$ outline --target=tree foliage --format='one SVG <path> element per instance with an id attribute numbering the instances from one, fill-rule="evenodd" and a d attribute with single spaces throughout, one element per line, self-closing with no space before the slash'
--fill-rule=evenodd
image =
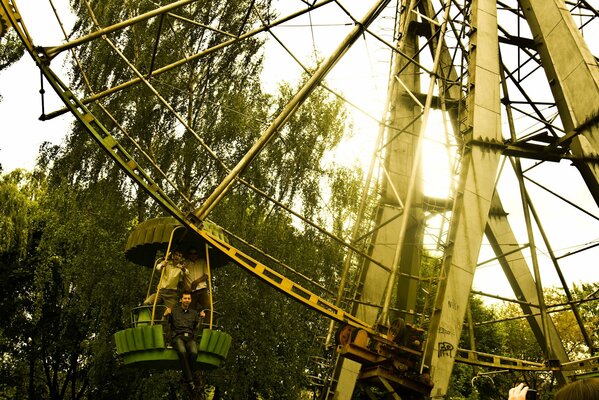
<path id="1" fill-rule="evenodd" d="M 1 377 L 0 394 L 1 398 L 26 398 L 28 388 L 11 385 L 7 382 L 13 381 L 22 382 L 26 381 L 29 369 L 26 355 L 27 335 L 31 328 L 29 315 L 32 305 L 30 295 L 33 284 L 33 272 L 30 266 L 33 261 L 32 243 L 37 240 L 35 217 L 38 209 L 37 200 L 39 196 L 38 186 L 31 174 L 21 170 L 17 170 L 0 177 L 0 192 L 2 212 L 0 217 L 2 228 L 0 240 L 0 316 L 4 322 L 0 328 L 0 345 L 3 361 L 0 371 Z"/>
<path id="2" fill-rule="evenodd" d="M 522 317 L 522 309 L 514 303 L 501 305 L 488 306 L 476 298 L 470 301 L 476 341 L 476 350 L 483 353 L 496 354 L 512 358 L 540 363 L 544 362 L 543 352 L 526 319 Z M 456 399 L 505 399 L 506 393 L 517 383 L 524 382 L 530 387 L 538 390 L 538 399 L 551 399 L 558 387 L 558 383 L 551 373 L 545 372 L 495 370 L 479 368 L 457 364 L 454 369 L 448 397 Z M 551 318 L 559 334 L 570 361 L 589 357 L 589 350 L 584 341 L 579 327 L 570 309 L 563 305 L 568 302 L 563 289 L 548 288 L 544 290 L 547 305 L 557 305 L 548 310 L 562 310 L 557 312 L 550 312 Z M 599 310 L 596 296 L 598 283 L 574 285 L 570 290 L 574 302 L 582 301 L 578 305 L 586 328 L 591 338 L 597 339 L 597 326 L 596 321 Z M 469 328 L 465 327 L 460 343 L 460 348 L 470 348 Z"/>
<path id="3" fill-rule="evenodd" d="M 560 304 L 563 306 L 555 307 L 556 312 L 551 313 L 551 318 L 559 334 L 565 349 L 570 359 L 578 359 L 589 353 L 589 348 L 584 339 L 583 335 L 573 312 L 566 304 L 568 300 L 564 293 L 563 289 L 551 288 L 546 291 L 546 302 L 549 304 Z M 599 331 L 597 328 L 599 325 L 599 303 L 596 299 L 599 288 L 599 283 L 581 283 L 573 286 L 570 291 L 574 301 L 579 300 L 581 304 L 575 304 L 594 348 L 599 347 Z"/>
<path id="4" fill-rule="evenodd" d="M 38 189 L 31 174 L 23 170 L 15 170 L 9 174 L 2 176 L 0 183 L 0 202 L 2 205 L 2 214 L 0 214 L 0 252 L 6 254 L 13 254 L 16 259 L 25 256 L 27 249 L 27 244 L 32 233 L 31 231 L 33 227 L 32 221 L 34 213 L 37 208 L 37 200 L 39 196 L 39 191 L 44 189 Z"/>
<path id="5" fill-rule="evenodd" d="M 112 337 L 115 328 L 122 326 L 125 307 L 141 294 L 140 287 L 133 291 L 128 282 L 142 280 L 146 272 L 133 267 L 124 260 L 122 253 L 124 235 L 131 220 L 130 212 L 117 186 L 107 178 L 84 187 L 74 185 L 57 170 L 48 175 L 43 171 L 36 172 L 44 180 L 36 180 L 30 175 L 24 185 L 37 195 L 35 204 L 29 201 L 27 210 L 20 209 L 19 214 L 29 217 L 25 244 L 18 245 L 26 250 L 13 248 L 13 253 L 3 251 L 3 283 L 3 311 L 6 323 L 2 333 L 2 338 L 10 338 L 3 347 L 4 358 L 10 360 L 4 373 L 21 373 L 22 379 L 12 380 L 17 398 L 43 399 L 88 398 L 110 398 L 128 384 L 120 369 L 116 368 Z M 8 206 L 23 205 L 22 199 L 12 197 Z M 98 201 L 98 192 L 103 194 L 102 201 Z"/>
<path id="6" fill-rule="evenodd" d="M 105 109 L 110 110 L 112 117 L 108 119 L 100 112 L 106 125 L 127 145 L 128 141 L 110 120 L 117 120 L 122 127 L 145 151 L 145 155 L 131 145 L 131 152 L 141 164 L 150 171 L 157 182 L 176 198 L 182 208 L 190 211 L 217 185 L 226 172 L 225 167 L 234 165 L 259 135 L 267 117 L 269 97 L 261 92 L 259 77 L 262 66 L 261 39 L 252 37 L 185 63 L 181 67 L 164 72 L 148 81 L 160 92 L 161 99 L 143 84 L 138 84 L 127 90 L 118 92 L 104 100 Z M 179 18 L 155 18 L 108 37 L 132 64 L 136 65 L 140 73 L 145 74 L 187 58 L 221 42 L 229 37 L 210 29 L 203 29 L 184 20 L 196 21 L 201 24 L 213 26 L 220 31 L 237 33 L 247 28 L 256 18 L 253 12 L 249 22 L 245 17 L 250 1 L 226 2 L 209 1 L 193 3 L 176 11 Z M 85 93 L 97 92 L 128 81 L 138 76 L 115 52 L 108 43 L 93 43 L 79 49 L 78 56 L 85 70 L 74 75 L 74 83 Z M 105 26 L 131 17 L 155 7 L 150 3 L 100 1 L 92 4 L 95 22 L 82 2 L 73 2 L 73 7 L 81 17 L 75 32 L 82 34 L 98 26 Z M 251 1 L 252 5 L 266 18 L 270 17 L 269 1 Z M 146 203 L 140 205 L 151 210 L 150 214 L 158 212 Z M 164 103 L 169 104 L 174 112 L 170 112 Z M 106 60 L 98 64 L 97 59 Z"/>
<path id="7" fill-rule="evenodd" d="M 223 310 L 223 325 L 235 338 L 234 346 L 217 384 L 222 385 L 225 398 L 298 398 L 299 394 L 309 386 L 306 376 L 312 373 L 314 357 L 322 353 L 322 341 L 329 323 L 323 317 L 284 296 L 233 265 L 216 271 L 215 295 L 218 299 L 217 308 Z M 344 179 L 348 188 L 356 185 L 361 175 L 351 176 L 347 171 L 326 169 L 320 162 L 326 151 L 334 147 L 340 139 L 343 123 L 341 103 L 320 89 L 293 117 L 281 136 L 252 165 L 246 175 L 250 181 L 278 202 L 289 205 L 300 204 L 305 215 L 309 215 L 316 221 L 325 220 L 324 214 L 333 216 L 329 226 L 343 226 L 343 220 L 356 213 L 355 203 L 328 205 L 335 210 L 322 208 L 322 176 L 330 176 L 332 181 Z M 215 209 L 213 218 L 224 226 L 294 269 L 298 274 L 279 268 L 271 259 L 255 254 L 258 259 L 321 296 L 332 296 L 325 288 L 336 288 L 335 274 L 342 269 L 343 253 L 339 244 L 303 223 L 292 220 L 287 213 L 247 187 L 239 187 Z M 288 85 L 281 87 L 281 99 L 287 99 L 292 91 Z M 255 253 L 243 243 L 235 243 L 238 247 L 251 254 Z M 232 382 L 240 376 L 248 377 L 242 382 Z M 303 280 L 302 276 L 312 277 L 311 281 Z"/>
<path id="8" fill-rule="evenodd" d="M 15 30 L 13 29 L 9 29 L 4 36 L 0 38 L 0 71 L 8 67 L 17 61 L 23 56 L 25 49 L 20 40 Z"/>

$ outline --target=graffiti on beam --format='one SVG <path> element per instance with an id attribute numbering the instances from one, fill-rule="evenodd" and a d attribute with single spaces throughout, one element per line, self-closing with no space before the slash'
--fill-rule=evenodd
<path id="1" fill-rule="evenodd" d="M 447 335 L 451 335 L 451 331 L 443 327 L 439 327 L 438 330 L 439 333 L 442 334 Z"/>
<path id="2" fill-rule="evenodd" d="M 459 303 L 452 299 L 448 299 L 448 306 L 450 309 L 457 310 L 459 309 Z"/>
<path id="3" fill-rule="evenodd" d="M 445 342 L 439 342 L 438 345 L 438 356 L 439 358 L 444 357 L 452 357 L 452 352 L 454 348 L 454 347 L 451 343 Z"/>

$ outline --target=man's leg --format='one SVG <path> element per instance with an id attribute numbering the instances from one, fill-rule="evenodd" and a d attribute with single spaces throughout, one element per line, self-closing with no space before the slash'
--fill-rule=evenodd
<path id="1" fill-rule="evenodd" d="M 156 293 L 154 293 L 152 294 L 144 300 L 143 304 L 146 305 L 153 305 L 155 297 L 156 297 Z"/>
<path id="2" fill-rule="evenodd" d="M 171 308 L 171 309 L 177 305 L 178 298 L 177 291 L 178 290 L 170 289 L 163 289 L 160 293 L 161 299 L 166 307 Z"/>
<path id="3" fill-rule="evenodd" d="M 191 370 L 193 371 L 195 366 L 195 362 L 197 358 L 198 352 L 197 345 L 195 339 L 189 339 L 185 344 L 187 352 L 188 360 L 188 366 L 189 364 Z"/>
<path id="4" fill-rule="evenodd" d="M 178 355 L 182 369 L 183 375 L 186 382 L 191 384 L 193 382 L 193 378 L 187 352 L 187 343 L 183 339 L 179 337 L 174 337 L 172 344 Z M 197 355 L 197 348 L 196 350 L 196 357 Z M 195 343 L 192 339 L 191 342 Z"/>
<path id="5" fill-rule="evenodd" d="M 202 306 L 200 302 L 200 290 L 194 290 L 192 293 L 192 300 L 190 304 L 190 308 L 200 312 L 202 308 Z"/>

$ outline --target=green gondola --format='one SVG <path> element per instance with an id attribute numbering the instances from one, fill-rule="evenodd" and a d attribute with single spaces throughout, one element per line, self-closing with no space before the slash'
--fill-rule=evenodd
<path id="1" fill-rule="evenodd" d="M 151 306 L 141 306 L 132 311 L 133 327 L 119 331 L 114 335 L 117 351 L 122 358 L 125 365 L 148 368 L 165 369 L 181 369 L 176 351 L 167 345 L 163 325 L 158 322 L 151 325 Z M 226 357 L 232 340 L 231 336 L 221 331 L 207 328 L 202 330 L 197 339 L 198 345 L 198 355 L 195 368 L 200 369 L 213 369 L 219 367 Z"/>
<path id="2" fill-rule="evenodd" d="M 114 333 L 117 353 L 122 359 L 125 365 L 142 368 L 165 369 L 180 369 L 179 359 L 175 350 L 169 346 L 168 334 L 165 330 L 161 317 L 166 306 L 140 306 L 131 311 L 131 327 Z M 209 247 L 197 235 L 190 233 L 177 221 L 171 217 L 160 217 L 143 222 L 134 229 L 129 236 L 125 251 L 127 259 L 137 264 L 145 266 L 153 266 L 156 258 L 160 253 L 167 253 L 172 243 L 177 243 L 180 248 L 205 247 L 208 267 L 221 265 L 226 261 L 220 254 Z M 232 339 L 230 335 L 214 327 L 211 320 L 207 328 L 202 329 L 197 336 L 198 352 L 195 368 L 207 370 L 218 368 L 225 359 L 231 345 Z M 203 227 L 214 235 L 225 238 L 223 231 L 217 226 L 208 222 Z"/>

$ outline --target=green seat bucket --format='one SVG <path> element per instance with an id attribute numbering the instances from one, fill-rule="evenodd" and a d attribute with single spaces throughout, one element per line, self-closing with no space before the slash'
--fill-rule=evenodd
<path id="1" fill-rule="evenodd" d="M 125 365 L 143 368 L 160 369 L 180 369 L 179 359 L 175 350 L 165 345 L 162 325 L 142 325 L 116 332 L 114 336 L 118 353 L 122 358 Z M 230 335 L 224 332 L 204 328 L 197 339 L 198 345 L 198 356 L 196 360 L 195 369 L 209 370 L 218 368 L 225 359 L 228 353 L 232 339 Z"/>

